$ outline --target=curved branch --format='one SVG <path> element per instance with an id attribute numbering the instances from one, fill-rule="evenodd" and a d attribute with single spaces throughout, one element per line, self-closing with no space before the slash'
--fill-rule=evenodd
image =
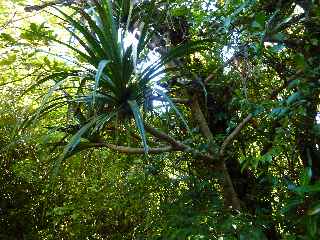
<path id="1" fill-rule="evenodd" d="M 247 123 L 252 119 L 253 115 L 250 113 L 233 131 L 224 141 L 222 145 L 219 153 L 222 158 L 223 156 L 226 148 L 232 141 L 240 132 Z"/>
<path id="2" fill-rule="evenodd" d="M 218 168 L 221 167 L 214 163 L 214 158 L 208 154 L 206 154 L 202 153 L 197 150 L 190 147 L 173 138 L 165 133 L 156 129 L 152 127 L 147 124 L 145 124 L 145 128 L 147 132 L 148 132 L 157 138 L 164 141 L 168 143 L 177 151 L 181 151 L 191 153 L 196 158 L 213 163 L 212 166 L 214 168 Z"/>
<path id="3" fill-rule="evenodd" d="M 192 149 L 190 147 L 178 141 L 172 137 L 161 131 L 156 129 L 145 123 L 145 130 L 157 138 L 164 141 L 168 143 L 176 149 L 178 149 L 182 151 L 187 151 L 185 150 Z"/>
<path id="4" fill-rule="evenodd" d="M 131 147 L 112 144 L 111 144 L 104 142 L 81 142 L 75 147 L 75 151 L 82 151 L 86 149 L 93 148 L 108 148 L 114 151 L 115 151 L 129 155 L 134 154 L 145 154 L 145 149 L 143 148 Z M 169 152 L 181 151 L 171 146 L 162 146 L 164 147 L 159 147 L 149 148 L 148 153 L 151 154 L 155 154 Z M 65 142 L 59 142 L 55 143 L 50 143 L 55 147 L 61 146 L 64 147 L 69 143 Z"/>
<path id="5" fill-rule="evenodd" d="M 86 147 L 91 148 L 89 147 L 101 148 L 105 147 L 118 152 L 128 154 L 144 154 L 145 152 L 144 148 L 136 148 L 132 147 L 122 146 L 106 143 L 85 143 Z M 149 148 L 148 153 L 151 154 L 155 154 L 167 152 L 180 151 L 171 146 L 163 146 L 165 147 Z"/>
<path id="6" fill-rule="evenodd" d="M 233 183 L 227 168 L 224 161 L 223 157 L 220 155 L 222 161 L 220 161 L 215 168 L 221 171 L 223 175 L 222 179 L 220 179 L 220 182 L 223 188 L 223 191 L 225 206 L 233 206 L 231 207 L 237 210 L 240 210 L 240 201 L 234 188 Z M 205 137 L 209 140 L 213 140 L 213 135 L 210 129 L 203 113 L 200 107 L 197 97 L 197 95 L 194 95 L 192 101 L 192 106 L 191 106 L 194 119 L 195 119 L 199 126 L 202 134 Z"/>

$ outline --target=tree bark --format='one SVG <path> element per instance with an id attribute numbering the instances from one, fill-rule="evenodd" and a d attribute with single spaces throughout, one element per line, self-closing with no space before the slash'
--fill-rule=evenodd
<path id="1" fill-rule="evenodd" d="M 237 195 L 232 182 L 231 178 L 227 169 L 223 158 L 219 158 L 219 165 L 220 165 L 219 169 L 221 169 L 222 173 L 220 178 L 219 181 L 222 187 L 223 191 L 224 200 L 224 204 L 226 208 L 230 208 L 230 207 L 235 210 L 240 210 L 240 201 Z M 192 104 L 191 106 L 193 117 L 199 126 L 202 134 L 209 141 L 213 140 L 213 135 L 208 125 L 203 113 L 201 109 L 197 98 L 198 98 L 197 94 L 195 94 L 192 99 Z M 209 167 L 210 169 L 210 163 L 208 163 Z"/>

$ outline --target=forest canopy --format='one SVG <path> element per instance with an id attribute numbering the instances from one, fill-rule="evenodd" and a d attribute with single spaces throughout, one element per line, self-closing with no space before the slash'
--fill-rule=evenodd
<path id="1" fill-rule="evenodd" d="M 193 240 L 208 239 L 246 239 L 269 240 L 320 239 L 320 3 L 314 0 L 96 0 L 0 0 L 0 232 L 0 240 L 57 239 L 188 239 Z"/>

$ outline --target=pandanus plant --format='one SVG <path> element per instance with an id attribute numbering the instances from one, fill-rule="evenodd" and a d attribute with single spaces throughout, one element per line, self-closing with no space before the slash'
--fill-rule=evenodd
<path id="1" fill-rule="evenodd" d="M 166 70 L 165 65 L 172 60 L 202 48 L 203 44 L 199 42 L 188 43 L 169 50 L 154 63 L 144 68 L 139 67 L 146 59 L 147 47 L 152 35 L 148 28 L 148 24 L 141 23 L 137 40 L 137 44 L 127 44 L 125 39 L 129 32 L 134 6 L 132 2 L 127 0 L 110 2 L 109 0 L 93 0 L 86 3 L 86 7 L 68 6 L 75 11 L 72 16 L 58 8 L 55 8 L 59 18 L 74 28 L 64 27 L 72 35 L 76 43 L 71 44 L 54 38 L 50 39 L 69 48 L 76 54 L 81 65 L 79 69 L 55 73 L 42 79 L 33 86 L 34 87 L 45 82 L 54 80 L 55 84 L 45 97 L 43 103 L 33 118 L 36 118 L 45 113 L 67 104 L 72 111 L 77 124 L 74 130 L 65 130 L 71 137 L 64 151 L 64 156 L 69 156 L 77 147 L 81 138 L 92 139 L 100 135 L 106 127 L 112 125 L 115 121 L 119 124 L 134 120 L 142 140 L 144 151 L 149 151 L 145 131 L 142 110 L 151 109 L 145 107 L 149 103 L 151 95 L 156 91 L 161 98 L 169 103 L 185 123 L 182 116 L 169 98 L 163 92 L 152 87 L 152 80 L 160 76 Z M 63 85 L 71 79 L 78 81 L 73 94 L 63 89 Z M 55 91 L 63 91 L 64 95 L 49 101 Z M 81 20 L 77 20 L 76 15 L 79 15 Z M 115 17 L 115 12 L 121 15 Z M 126 22 L 121 22 L 121 19 L 126 19 Z"/>

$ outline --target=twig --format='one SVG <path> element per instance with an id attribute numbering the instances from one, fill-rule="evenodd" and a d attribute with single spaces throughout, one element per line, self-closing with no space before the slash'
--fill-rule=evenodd
<path id="1" fill-rule="evenodd" d="M 27 5 L 24 9 L 26 12 L 39 11 L 43 9 L 48 7 L 57 5 L 61 4 L 66 5 L 70 5 L 76 2 L 75 0 L 55 0 L 57 1 L 48 2 L 41 5 Z"/>
<path id="2" fill-rule="evenodd" d="M 15 11 L 12 16 L 11 19 L 4 23 L 0 28 L 1 30 L 5 28 L 10 24 L 13 22 L 14 17 L 15 17 L 17 12 Z"/>
<path id="3" fill-rule="evenodd" d="M 184 98 L 170 98 L 173 103 L 181 104 L 185 104 L 187 105 L 191 103 L 191 100 Z M 163 102 L 168 101 L 165 98 L 157 96 L 153 96 L 155 97 L 151 97 L 151 100 L 161 101 L 165 101 Z"/>

